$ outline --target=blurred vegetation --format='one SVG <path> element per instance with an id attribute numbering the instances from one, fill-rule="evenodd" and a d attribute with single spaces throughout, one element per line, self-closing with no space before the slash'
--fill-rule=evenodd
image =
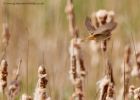
<path id="1" fill-rule="evenodd" d="M 71 83 L 69 80 L 69 73 L 68 75 L 69 67 L 69 59 L 68 48 L 69 44 L 70 36 L 68 29 L 68 24 L 66 15 L 64 11 L 66 3 L 66 0 L 8 0 L 0 1 L 0 33 L 2 33 L 2 25 L 5 20 L 7 14 L 7 22 L 8 22 L 11 35 L 10 43 L 8 47 L 7 55 L 6 59 L 8 60 L 9 69 L 9 77 L 8 75 L 9 83 L 12 78 L 12 70 L 16 69 L 18 59 L 22 58 L 23 60 L 20 79 L 21 81 L 21 91 L 17 99 L 18 100 L 22 93 L 25 93 L 27 85 L 26 82 L 26 73 L 27 45 L 28 39 L 30 44 L 29 51 L 29 82 L 28 86 L 29 90 L 29 94 L 33 96 L 33 92 L 34 92 L 37 81 L 37 69 L 40 64 L 42 64 L 42 52 L 44 52 L 44 57 L 45 65 L 47 69 L 49 78 L 48 93 L 52 98 L 52 100 L 68 100 L 72 93 L 73 88 Z M 138 42 L 140 35 L 139 36 L 140 30 L 139 28 L 140 24 L 140 12 L 139 10 L 140 0 L 74 0 L 74 6 L 76 19 L 76 23 L 80 33 L 80 36 L 83 37 L 87 35 L 87 31 L 84 25 L 85 17 L 90 15 L 100 9 L 114 10 L 116 14 L 116 20 L 118 23 L 118 27 L 113 33 L 112 39 L 109 45 L 113 44 L 113 47 L 119 43 L 121 44 L 117 50 L 112 49 L 112 53 L 110 53 L 110 57 L 113 65 L 117 91 L 119 90 L 120 84 L 120 69 L 123 56 L 124 44 L 130 44 L 130 38 L 131 40 L 130 32 L 132 32 L 136 42 L 137 40 Z M 103 69 L 104 65 L 102 57 L 100 57 L 100 63 L 94 67 L 93 61 L 91 60 L 92 52 L 89 47 L 88 43 L 84 43 L 83 52 L 85 63 L 88 73 L 85 83 L 85 92 L 87 100 L 96 100 L 96 82 L 101 78 L 104 73 Z M 12 2 L 43 2 L 43 5 L 3 5 L 3 1 Z M 133 80 L 132 83 L 138 84 L 139 80 Z M 6 14 L 1 10 L 6 9 Z"/>

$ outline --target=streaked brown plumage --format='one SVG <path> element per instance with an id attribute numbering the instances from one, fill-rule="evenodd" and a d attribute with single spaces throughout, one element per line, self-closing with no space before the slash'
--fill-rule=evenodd
<path id="1" fill-rule="evenodd" d="M 88 16 L 85 21 L 85 25 L 90 34 L 88 37 L 87 36 L 85 40 L 91 40 L 102 41 L 108 39 L 111 35 L 111 31 L 115 29 L 117 25 L 117 23 L 113 21 L 114 22 L 110 22 L 103 25 L 98 28 L 96 28 L 92 25 L 91 20 L 90 16 L 89 18 Z"/>

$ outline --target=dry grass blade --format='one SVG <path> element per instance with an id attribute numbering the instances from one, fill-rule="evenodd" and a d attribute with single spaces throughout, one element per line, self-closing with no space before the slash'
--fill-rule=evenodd
<path id="1" fill-rule="evenodd" d="M 9 100 L 14 100 L 18 93 L 19 93 L 20 87 L 19 80 L 18 79 L 20 71 L 20 67 L 22 62 L 22 60 L 20 59 L 17 70 L 15 74 L 15 76 L 13 80 L 10 84 L 8 90 L 8 92 Z"/>

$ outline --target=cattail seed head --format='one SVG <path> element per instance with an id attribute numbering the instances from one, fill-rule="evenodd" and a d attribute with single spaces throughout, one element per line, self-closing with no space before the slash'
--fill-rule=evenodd
<path id="1" fill-rule="evenodd" d="M 140 52 L 136 54 L 136 59 L 137 67 L 140 68 Z"/>
<path id="2" fill-rule="evenodd" d="M 15 97 L 18 93 L 20 89 L 19 86 L 19 82 L 15 80 L 16 81 L 13 81 L 10 85 L 8 89 L 8 91 L 9 89 L 8 94 L 10 98 L 15 98 Z"/>
<path id="3" fill-rule="evenodd" d="M 46 92 L 46 88 L 48 81 L 45 67 L 41 65 L 40 65 L 38 69 L 38 79 L 39 77 L 37 84 L 34 95 L 34 100 L 50 100 L 50 96 L 49 98 Z"/>
<path id="4" fill-rule="evenodd" d="M 140 53 L 139 51 L 136 55 L 136 64 L 133 68 L 131 72 L 131 76 L 138 77 L 140 78 Z"/>
<path id="5" fill-rule="evenodd" d="M 0 67 L 0 91 L 3 92 L 4 92 L 5 89 L 7 85 L 7 78 L 8 74 L 7 69 L 8 65 L 6 60 L 3 59 L 1 62 Z"/>
<path id="6" fill-rule="evenodd" d="M 38 69 L 38 75 L 41 75 L 46 74 L 46 70 L 44 66 L 40 65 Z"/>
<path id="7" fill-rule="evenodd" d="M 1 70 L 6 71 L 8 66 L 7 61 L 3 59 L 1 62 L 1 66 L 0 64 Z"/>
<path id="8" fill-rule="evenodd" d="M 107 11 L 102 9 L 103 10 L 100 10 L 96 12 L 96 17 L 97 21 L 99 24 L 99 26 L 102 24 L 106 23 L 107 15 L 108 14 Z"/>
<path id="9" fill-rule="evenodd" d="M 39 81 L 38 79 L 39 83 L 40 84 L 38 84 L 40 88 L 46 88 L 47 83 L 48 83 L 46 71 L 45 67 L 41 65 L 40 67 L 39 65 L 38 72 Z"/>
<path id="10" fill-rule="evenodd" d="M 136 88 L 134 91 L 134 99 L 139 100 L 140 100 L 140 88 Z"/>
<path id="11" fill-rule="evenodd" d="M 113 98 L 114 94 L 114 84 L 113 83 L 109 83 L 108 87 L 107 92 L 106 100 L 114 100 L 114 96 Z"/>

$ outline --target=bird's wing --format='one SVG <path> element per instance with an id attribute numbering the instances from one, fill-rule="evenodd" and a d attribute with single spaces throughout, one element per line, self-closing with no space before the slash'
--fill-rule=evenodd
<path id="1" fill-rule="evenodd" d="M 95 29 L 96 28 L 92 25 L 91 18 L 90 17 L 86 17 L 85 21 L 85 25 L 88 31 L 92 34 L 94 33 Z"/>
<path id="2" fill-rule="evenodd" d="M 108 23 L 104 25 L 101 26 L 94 31 L 94 34 L 103 34 L 104 32 L 111 31 L 116 28 L 117 24 L 116 22 L 112 22 Z"/>

